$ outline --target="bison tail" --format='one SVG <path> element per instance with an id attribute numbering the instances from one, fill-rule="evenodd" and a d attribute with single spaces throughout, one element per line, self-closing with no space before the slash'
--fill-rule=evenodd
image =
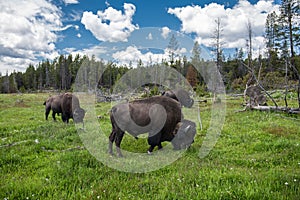
<path id="1" fill-rule="evenodd" d="M 115 113 L 117 110 L 117 108 L 115 107 L 113 107 L 110 112 L 113 113 Z"/>

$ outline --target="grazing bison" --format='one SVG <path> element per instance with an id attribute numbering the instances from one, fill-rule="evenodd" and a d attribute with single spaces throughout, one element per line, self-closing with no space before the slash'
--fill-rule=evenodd
<path id="1" fill-rule="evenodd" d="M 46 120 L 48 120 L 48 116 L 51 110 L 52 110 L 52 117 L 55 122 L 56 120 L 55 115 L 58 114 L 58 116 L 61 112 L 62 113 L 61 105 L 63 94 L 59 95 L 57 95 L 49 97 L 44 103 L 43 105 L 45 105 L 45 116 Z"/>
<path id="2" fill-rule="evenodd" d="M 72 118 L 73 119 L 75 123 L 83 122 L 83 119 L 85 115 L 85 110 L 80 107 L 79 98 L 74 95 L 70 93 L 65 93 L 62 98 L 61 106 L 62 114 L 62 121 L 68 123 L 70 118 Z"/>
<path id="3" fill-rule="evenodd" d="M 191 108 L 193 105 L 194 101 L 190 96 L 188 92 L 182 89 L 178 89 L 173 91 L 169 90 L 162 93 L 162 96 L 166 96 L 174 99 L 180 102 L 181 104 L 182 105 L 188 108 Z"/>
<path id="4" fill-rule="evenodd" d="M 44 103 L 45 107 L 45 112 L 46 120 L 48 120 L 48 116 L 51 110 L 52 110 L 52 116 L 55 121 L 56 119 L 54 114 L 58 114 L 62 113 L 62 121 L 68 123 L 70 118 L 72 118 L 73 119 L 75 123 L 83 122 L 83 120 L 85 113 L 84 109 L 80 108 L 79 100 L 76 96 L 71 94 L 72 93 L 66 93 L 64 94 L 49 97 Z"/>
<path id="5" fill-rule="evenodd" d="M 136 138 L 139 134 L 148 133 L 148 143 L 150 146 L 148 150 L 149 155 L 157 145 L 160 150 L 162 147 L 162 142 L 167 141 L 171 141 L 175 149 L 179 149 L 189 144 L 185 144 L 182 145 L 180 136 L 176 138 L 174 144 L 172 141 L 175 137 L 176 133 L 182 137 L 184 137 L 184 131 L 188 131 L 194 129 L 188 125 L 188 129 L 179 128 L 183 124 L 178 124 L 181 120 L 181 106 L 179 102 L 171 98 L 163 96 L 154 96 L 146 99 L 136 100 L 126 103 L 115 105 L 111 110 L 110 117 L 112 125 L 112 131 L 109 137 L 109 153 L 113 154 L 112 147 L 114 141 L 117 148 L 117 155 L 122 157 L 120 146 L 123 137 L 126 131 Z"/>

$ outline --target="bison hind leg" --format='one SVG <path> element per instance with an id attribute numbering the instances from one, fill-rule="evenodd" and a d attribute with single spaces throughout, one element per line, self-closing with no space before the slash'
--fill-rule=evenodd
<path id="1" fill-rule="evenodd" d="M 113 142 L 115 141 L 116 133 L 115 131 L 112 131 L 109 137 L 109 144 L 108 153 L 111 155 L 113 155 L 113 149 L 112 151 Z"/>
<path id="2" fill-rule="evenodd" d="M 118 157 L 123 157 L 123 156 L 120 149 L 120 145 L 122 140 L 125 133 L 124 131 L 120 130 L 115 130 L 113 129 L 109 137 L 109 146 L 108 153 L 111 155 L 113 155 L 113 149 L 112 151 L 113 143 L 115 142 L 117 154 Z"/>
<path id="3" fill-rule="evenodd" d="M 158 143 L 160 144 L 154 145 L 150 145 L 150 146 L 147 152 L 149 156 L 150 155 L 151 155 L 155 147 L 158 146 L 158 150 L 162 150 L 163 148 L 161 142 Z"/>
<path id="4" fill-rule="evenodd" d="M 51 107 L 47 108 L 45 110 L 45 119 L 48 120 L 48 116 L 50 112 L 51 108 Z"/>
<path id="5" fill-rule="evenodd" d="M 52 117 L 54 121 L 56 121 L 55 114 L 56 116 L 56 112 L 52 111 Z"/>
<path id="6" fill-rule="evenodd" d="M 123 156 L 120 149 L 120 145 L 122 140 L 125 133 L 124 131 L 121 131 L 117 132 L 115 140 L 117 155 L 119 157 L 123 157 Z"/>

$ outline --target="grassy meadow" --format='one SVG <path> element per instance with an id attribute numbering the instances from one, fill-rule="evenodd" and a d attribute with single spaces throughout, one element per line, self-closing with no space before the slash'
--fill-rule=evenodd
<path id="1" fill-rule="evenodd" d="M 7 199 L 167 199 L 293 199 L 300 199 L 300 116 L 273 112 L 248 111 L 242 112 L 235 112 L 244 108 L 240 105 L 244 99 L 228 97 L 225 123 L 215 146 L 205 158 L 199 158 L 199 150 L 209 127 L 211 103 L 201 103 L 200 106 L 203 130 L 198 127 L 195 142 L 181 157 L 171 164 L 157 170 L 145 173 L 132 173 L 119 171 L 107 166 L 94 157 L 85 147 L 71 119 L 70 125 L 62 123 L 60 115 L 57 122 L 52 121 L 51 114 L 48 121 L 45 120 L 43 102 L 50 94 L 0 94 L 0 200 Z M 102 116 L 98 120 L 104 133 L 108 136 L 111 130 L 108 113 L 111 103 L 101 103 L 96 105 L 96 114 Z M 146 152 L 148 147 L 146 138 L 134 139 L 126 134 L 122 143 L 122 148 L 132 151 Z M 87 113 L 86 122 L 88 127 L 89 112 Z M 120 163 L 127 159 L 119 157 Z M 108 148 L 102 146 L 98 148 Z"/>

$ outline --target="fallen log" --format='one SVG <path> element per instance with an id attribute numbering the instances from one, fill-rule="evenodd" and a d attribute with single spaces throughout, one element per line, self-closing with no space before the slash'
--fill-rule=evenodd
<path id="1" fill-rule="evenodd" d="M 250 109 L 262 111 L 266 111 L 281 112 L 285 112 L 291 114 L 300 114 L 300 109 L 298 108 L 281 107 L 271 106 L 253 106 L 251 107 L 250 108 Z"/>
<path id="2" fill-rule="evenodd" d="M 294 108 L 296 109 L 290 109 L 289 112 L 291 114 L 300 114 L 300 109 L 298 108 Z"/>

